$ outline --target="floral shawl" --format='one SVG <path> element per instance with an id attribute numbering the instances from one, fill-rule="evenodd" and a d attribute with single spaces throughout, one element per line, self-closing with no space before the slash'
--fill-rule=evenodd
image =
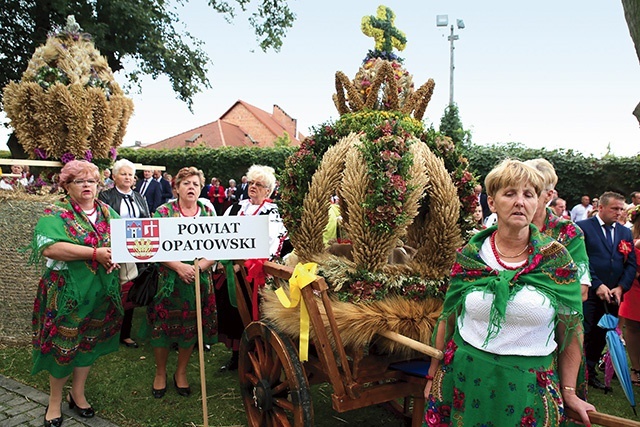
<path id="1" fill-rule="evenodd" d="M 546 210 L 547 214 L 540 232 L 549 236 L 561 243 L 567 249 L 578 269 L 578 280 L 581 280 L 585 275 L 590 278 L 589 267 L 589 260 L 586 248 L 583 232 L 573 221 L 561 218 L 556 216 L 551 209 L 547 207 Z"/>
<path id="2" fill-rule="evenodd" d="M 164 297 L 169 297 L 174 291 L 176 281 L 180 281 L 177 273 L 169 268 L 159 264 L 160 279 L 158 284 L 159 286 L 157 294 Z M 153 217 L 180 217 L 181 215 L 177 198 L 176 200 L 170 201 L 158 207 Z M 207 206 L 198 200 L 197 204 L 200 209 L 199 216 L 214 216 L 217 214 Z M 201 283 L 209 283 L 208 278 L 208 273 L 201 271 L 200 276 Z M 192 297 L 195 298 L 195 290 L 193 286 L 188 287 L 193 294 Z M 183 261 L 187 264 L 193 264 L 193 261 Z"/>
<path id="3" fill-rule="evenodd" d="M 521 269 L 497 271 L 486 265 L 479 254 L 482 243 L 497 229 L 496 225 L 481 231 L 472 237 L 468 244 L 459 250 L 452 268 L 450 286 L 446 294 L 442 313 L 439 322 L 453 315 L 463 315 L 465 299 L 471 291 L 478 290 L 494 294 L 494 300 L 490 312 L 488 329 L 485 344 L 499 333 L 506 315 L 507 304 L 520 289 L 527 285 L 533 286 L 548 298 L 552 307 L 558 310 L 559 306 L 568 308 L 567 316 L 556 316 L 556 325 L 560 320 L 567 325 L 567 338 L 582 319 L 582 306 L 580 285 L 576 266 L 565 248 L 556 241 L 540 233 L 534 225 L 530 225 L 530 241 L 533 247 L 526 264 Z"/>
<path id="4" fill-rule="evenodd" d="M 62 242 L 97 248 L 110 247 L 110 219 L 120 217 L 109 206 L 98 200 L 94 200 L 98 207 L 95 225 L 90 222 L 79 205 L 67 196 L 45 209 L 35 228 L 31 248 L 30 264 L 38 264 L 43 258 L 41 251 L 55 243 Z M 92 260 L 65 261 L 66 267 L 58 270 L 65 280 L 65 288 L 60 290 L 58 308 L 58 315 L 70 314 L 85 298 L 98 281 L 121 313 L 123 312 L 120 291 L 120 285 L 117 271 L 107 274 L 105 268 L 96 261 Z M 47 272 L 55 267 L 63 265 L 61 261 L 54 261 L 54 265 L 46 267 Z"/>

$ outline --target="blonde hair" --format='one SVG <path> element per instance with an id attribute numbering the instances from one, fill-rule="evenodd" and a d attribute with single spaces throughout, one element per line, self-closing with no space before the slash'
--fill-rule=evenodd
<path id="1" fill-rule="evenodd" d="M 524 162 L 524 163 L 534 168 L 542 175 L 544 187 L 543 190 L 552 190 L 556 185 L 558 181 L 558 177 L 553 166 L 550 162 L 543 158 L 537 158 L 535 159 L 528 160 Z"/>
<path id="2" fill-rule="evenodd" d="M 540 196 L 544 185 L 542 176 L 537 170 L 521 161 L 512 159 L 506 159 L 492 169 L 485 179 L 485 187 L 488 195 L 494 198 L 499 190 L 510 186 L 530 183 L 534 188 L 537 195 Z"/>

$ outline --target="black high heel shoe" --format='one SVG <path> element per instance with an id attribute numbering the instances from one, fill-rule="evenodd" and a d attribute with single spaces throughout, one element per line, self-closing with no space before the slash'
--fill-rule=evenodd
<path id="1" fill-rule="evenodd" d="M 163 397 L 164 397 L 165 394 L 167 389 L 166 382 L 166 377 L 165 379 L 165 387 L 161 389 L 156 389 L 152 387 L 152 394 L 154 398 L 159 399 Z"/>
<path id="2" fill-rule="evenodd" d="M 69 408 L 73 410 L 81 417 L 86 418 L 90 418 L 94 417 L 95 413 L 94 409 L 91 406 L 87 408 L 82 408 L 78 406 L 77 405 L 74 400 L 70 392 L 68 395 L 69 399 L 68 401 L 69 407 Z"/>
<path id="3" fill-rule="evenodd" d="M 61 427 L 62 425 L 64 416 L 61 413 L 61 416 L 53 419 L 52 420 L 48 420 L 46 419 L 46 415 L 48 411 L 48 405 L 46 406 L 44 417 L 44 427 Z"/>
<path id="4" fill-rule="evenodd" d="M 186 397 L 190 396 L 191 392 L 190 386 L 184 387 L 179 387 L 176 382 L 175 373 L 173 377 L 174 385 L 179 395 Z"/>

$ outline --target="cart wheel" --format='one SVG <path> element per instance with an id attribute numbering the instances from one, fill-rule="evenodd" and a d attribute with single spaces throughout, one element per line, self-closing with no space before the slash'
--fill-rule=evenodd
<path id="1" fill-rule="evenodd" d="M 255 427 L 270 426 L 291 426 L 300 427 L 313 426 L 313 410 L 308 382 L 303 368 L 291 339 L 282 336 L 267 323 L 261 322 L 253 322 L 246 327 L 240 344 L 239 373 L 240 388 L 247 415 L 249 426 Z"/>

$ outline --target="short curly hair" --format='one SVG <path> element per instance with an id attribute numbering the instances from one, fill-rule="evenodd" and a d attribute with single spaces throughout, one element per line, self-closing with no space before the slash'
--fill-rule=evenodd
<path id="1" fill-rule="evenodd" d="M 174 188 L 178 187 L 182 180 L 194 176 L 198 176 L 200 183 L 201 190 L 204 186 L 205 178 L 203 172 L 195 167 L 182 167 L 178 172 L 174 178 L 172 183 Z"/>

